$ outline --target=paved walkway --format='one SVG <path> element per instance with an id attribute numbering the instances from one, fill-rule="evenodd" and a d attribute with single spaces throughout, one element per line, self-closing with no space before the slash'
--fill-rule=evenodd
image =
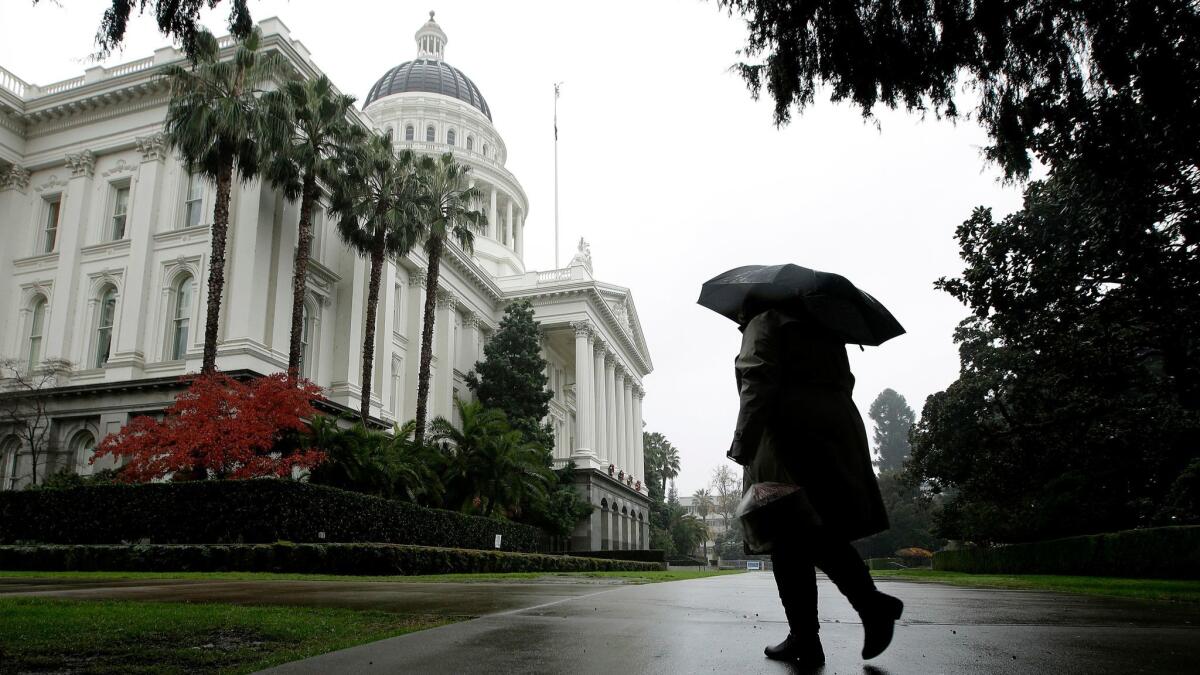
<path id="1" fill-rule="evenodd" d="M 749 574 L 640 586 L 569 582 L 437 584 L 407 583 L 162 581 L 40 583 L 0 579 L 0 593 L 59 597 L 182 600 L 364 607 L 419 613 L 433 609 L 472 615 L 483 614 L 482 618 L 335 652 L 273 669 L 279 673 L 759 673 L 786 673 L 789 667 L 762 659 L 761 648 L 787 632 L 769 573 Z M 1192 673 L 1200 653 L 1200 607 L 1114 600 L 1025 591 L 976 590 L 930 584 L 882 581 L 880 588 L 902 598 L 908 605 L 891 650 L 866 665 L 860 660 L 861 629 L 853 612 L 827 581 L 821 580 L 822 637 L 829 662 L 821 673 L 921 674 L 950 673 Z"/>

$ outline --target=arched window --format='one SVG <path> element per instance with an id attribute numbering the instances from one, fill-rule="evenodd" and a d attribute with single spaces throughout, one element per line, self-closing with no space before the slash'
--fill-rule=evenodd
<path id="1" fill-rule="evenodd" d="M 409 141 L 414 141 L 414 126 L 410 124 L 406 126 L 404 140 Z"/>
<path id="2" fill-rule="evenodd" d="M 426 130 L 426 142 L 435 142 L 435 129 L 433 125 L 429 125 Z"/>
<path id="3" fill-rule="evenodd" d="M 469 152 L 474 150 L 474 139 L 472 135 L 468 135 L 466 142 L 466 148 Z"/>
<path id="4" fill-rule="evenodd" d="M 73 436 L 69 445 L 69 458 L 74 464 L 74 471 L 79 474 L 86 474 L 91 473 L 90 461 L 95 451 L 96 445 L 95 436 L 89 431 L 81 430 Z"/>
<path id="5" fill-rule="evenodd" d="M 384 135 L 390 143 L 394 139 L 394 130 L 392 126 L 388 125 L 385 129 Z"/>
<path id="6" fill-rule="evenodd" d="M 111 350 L 112 334 L 115 318 L 117 296 L 116 289 L 109 285 L 102 293 L 98 309 L 94 358 L 93 363 L 93 368 L 101 368 L 105 366 L 110 355 Z"/>
<path id="7" fill-rule="evenodd" d="M 489 147 L 487 143 L 484 143 L 482 147 L 482 153 L 485 157 L 488 156 L 489 151 Z"/>
<path id="8" fill-rule="evenodd" d="M 448 145 L 453 146 L 455 145 L 456 137 L 456 131 L 452 129 L 447 132 L 447 141 Z"/>
<path id="9" fill-rule="evenodd" d="M 31 370 L 40 363 L 42 358 L 42 346 L 45 317 L 47 303 L 45 297 L 39 295 L 33 302 L 30 319 L 28 339 L 28 365 Z"/>
<path id="10" fill-rule="evenodd" d="M 190 323 L 194 280 L 191 274 L 184 274 L 176 282 L 172 290 L 171 309 L 169 331 L 170 338 L 169 347 L 169 356 L 171 360 L 181 360 L 186 358 L 190 328 Z"/>
<path id="11" fill-rule="evenodd" d="M 21 444 L 19 438 L 10 435 L 0 441 L 0 490 L 14 488 L 17 478 L 17 462 Z"/>

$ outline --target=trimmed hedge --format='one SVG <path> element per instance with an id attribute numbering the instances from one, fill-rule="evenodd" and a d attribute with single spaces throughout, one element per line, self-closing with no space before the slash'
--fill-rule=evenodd
<path id="1" fill-rule="evenodd" d="M 296 544 L 279 542 L 273 544 L 189 545 L 75 545 L 0 546 L 0 570 L 77 571 L 190 571 L 199 572 L 224 571 L 337 574 L 342 575 L 411 575 L 455 573 L 630 571 L 650 571 L 663 569 L 659 564 L 542 554 L 410 546 L 393 544 Z"/>
<path id="2" fill-rule="evenodd" d="M 665 552 L 660 549 L 651 549 L 647 550 L 606 550 L 584 551 L 568 551 L 567 555 L 604 559 L 649 562 L 661 564 L 666 564 Z"/>
<path id="3" fill-rule="evenodd" d="M 298 542 L 372 542 L 473 549 L 494 549 L 495 534 L 502 534 L 502 550 L 550 551 L 550 536 L 536 527 L 450 512 L 291 480 L 258 479 L 237 481 L 221 480 L 133 485 L 100 485 L 71 488 L 0 492 L 0 543 L 106 544 L 139 543 L 191 544 Z"/>
<path id="4" fill-rule="evenodd" d="M 1200 579 L 1200 526 L 1176 526 L 1125 531 L 987 548 L 970 548 L 937 552 L 932 560 L 936 570 L 999 574 L 1049 574 L 1149 578 Z"/>

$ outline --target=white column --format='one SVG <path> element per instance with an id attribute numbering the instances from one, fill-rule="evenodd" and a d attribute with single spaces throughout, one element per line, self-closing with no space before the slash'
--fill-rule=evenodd
<path id="1" fill-rule="evenodd" d="M 504 244 L 515 251 L 514 231 L 513 226 L 513 203 L 510 197 L 506 202 L 505 232 L 503 239 Z"/>
<path id="2" fill-rule="evenodd" d="M 439 289 L 436 300 L 435 339 L 434 352 L 437 362 L 437 368 L 434 378 L 437 384 L 430 393 L 430 411 L 450 421 L 454 419 L 453 392 L 453 378 L 455 354 L 455 316 L 457 301 L 447 290 Z"/>
<path id="3" fill-rule="evenodd" d="M 624 400 L 625 430 L 625 454 L 627 471 L 634 471 L 634 443 L 633 439 L 635 422 L 633 406 L 633 394 L 634 382 L 631 376 L 626 379 L 623 392 Z"/>
<path id="4" fill-rule="evenodd" d="M 523 258 L 524 238 L 524 222 L 525 216 L 523 212 L 518 212 L 517 221 L 515 232 L 515 249 L 518 256 Z"/>
<path id="5" fill-rule="evenodd" d="M 625 379 L 625 369 L 618 364 L 615 370 L 615 383 L 614 400 L 616 413 L 616 430 L 613 454 L 615 458 L 614 462 L 617 466 L 618 472 L 630 470 L 625 455 L 627 437 L 625 411 L 623 403 L 623 395 Z"/>
<path id="6" fill-rule="evenodd" d="M 60 198 L 59 219 L 54 250 L 58 255 L 55 270 L 53 290 L 54 296 L 49 307 L 48 321 L 44 328 L 45 339 L 42 354 L 44 359 L 57 358 L 70 359 L 72 353 L 82 354 L 82 362 L 74 364 L 80 368 L 92 368 L 91 324 L 75 316 L 76 299 L 86 302 L 89 298 L 77 298 L 77 284 L 79 277 L 80 248 L 84 245 L 84 236 L 87 226 L 94 171 L 95 157 L 89 150 L 81 153 L 67 155 L 67 161 L 72 175 L 65 191 Z M 118 308 L 123 302 L 123 293 L 118 291 Z M 39 232 L 43 229 L 44 221 L 38 220 Z"/>
<path id="7" fill-rule="evenodd" d="M 497 203 L 497 192 L 494 186 L 490 190 L 490 202 L 488 226 L 489 235 L 491 238 L 499 240 L 498 232 Z"/>
<path id="8" fill-rule="evenodd" d="M 406 326 L 404 332 L 408 339 L 408 345 L 405 356 L 404 371 L 404 409 L 400 416 L 403 421 L 415 418 L 416 397 L 420 358 L 421 335 L 427 276 L 424 268 L 408 272 L 409 291 L 405 311 Z"/>
<path id="9" fill-rule="evenodd" d="M 122 330 L 118 336 L 109 363 L 110 367 L 128 367 L 124 377 L 134 377 L 147 360 L 146 352 L 150 352 L 150 359 L 154 360 L 157 345 L 144 345 L 147 332 L 152 335 L 156 332 L 147 330 L 147 321 L 152 313 L 147 309 L 151 306 L 153 236 L 158 219 L 160 195 L 164 192 L 160 186 L 166 154 L 165 138 L 161 133 L 136 139 L 142 155 L 142 161 L 131 184 L 131 211 L 125 237 L 130 240 L 130 261 L 124 285 L 124 302 L 118 307 L 122 320 Z"/>
<path id="10" fill-rule="evenodd" d="M 576 377 L 576 421 L 577 435 L 575 453 L 584 454 L 595 449 L 593 393 L 594 389 L 592 369 L 594 360 L 592 348 L 592 330 L 590 324 L 583 322 L 572 323 L 575 330 L 576 344 L 575 355 Z"/>
<path id="11" fill-rule="evenodd" d="M 603 371 L 605 387 L 604 386 L 605 401 L 604 405 L 605 415 L 603 422 L 606 428 L 605 433 L 606 446 L 604 450 L 607 458 L 607 463 L 615 465 L 618 463 L 617 448 L 617 428 L 615 398 L 615 354 L 610 350 L 605 355 L 604 362 L 605 366 Z"/>
<path id="12" fill-rule="evenodd" d="M 606 348 L 605 343 L 597 336 L 594 341 L 593 377 L 595 381 L 593 390 L 594 394 L 593 406 L 595 411 L 595 431 L 596 443 L 594 449 L 600 462 L 605 465 L 611 462 L 609 458 L 611 454 L 607 438 L 607 430 L 605 360 Z"/>
<path id="13" fill-rule="evenodd" d="M 642 401 L 646 392 L 639 385 L 634 391 L 633 408 L 634 426 L 633 439 L 635 474 L 639 480 L 645 483 L 645 468 L 643 439 Z"/>
<path id="14" fill-rule="evenodd" d="M 29 197 L 28 191 L 31 173 L 22 166 L 12 165 L 0 173 L 0 211 L 9 223 L 26 223 L 33 222 L 29 214 L 30 207 L 34 205 L 34 200 Z M 13 280 L 13 259 L 33 254 L 33 242 L 18 249 L 11 240 L 6 246 L 0 248 L 0 279 Z M 0 293 L 0 316 L 16 318 L 29 307 L 19 304 L 22 300 L 10 288 L 10 292 Z M 25 354 L 28 346 L 24 341 L 27 336 L 19 336 L 10 328 L 7 334 L 15 342 L 6 343 L 0 336 L 0 349 L 11 355 Z M 28 326 L 27 322 L 22 318 L 19 325 L 23 327 Z"/>

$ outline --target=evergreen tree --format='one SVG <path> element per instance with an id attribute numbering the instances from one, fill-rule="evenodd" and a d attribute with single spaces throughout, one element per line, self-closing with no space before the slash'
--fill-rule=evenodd
<path id="1" fill-rule="evenodd" d="M 873 441 L 875 448 L 874 464 L 881 471 L 894 471 L 902 468 L 910 453 L 909 432 L 915 420 L 914 411 L 908 405 L 905 398 L 893 389 L 887 388 L 879 394 L 870 406 L 869 415 L 874 423 Z"/>
<path id="2" fill-rule="evenodd" d="M 466 382 L 484 407 L 500 409 L 504 412 L 512 428 L 521 431 L 526 439 L 548 450 L 553 448 L 553 434 L 549 425 L 543 422 L 549 414 L 549 402 L 553 395 L 547 386 L 546 362 L 541 354 L 539 324 L 534 318 L 531 304 L 526 300 L 509 305 L 497 331 L 484 348 L 485 359 L 475 364 L 475 370 L 467 375 Z"/>

